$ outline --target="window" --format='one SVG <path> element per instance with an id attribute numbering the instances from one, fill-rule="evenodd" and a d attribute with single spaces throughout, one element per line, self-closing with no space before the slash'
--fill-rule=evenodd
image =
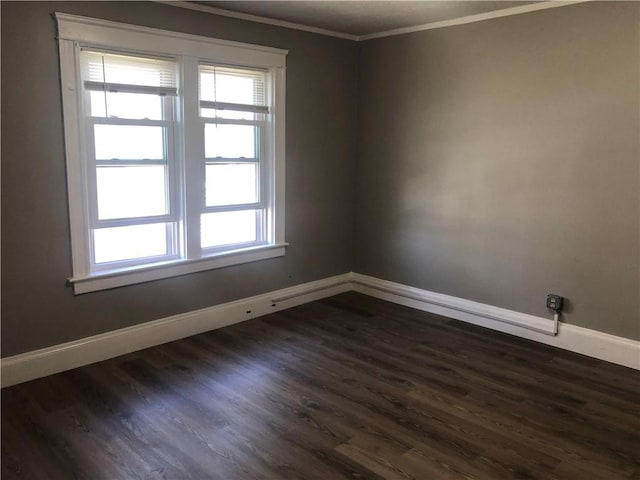
<path id="1" fill-rule="evenodd" d="M 203 125 L 205 168 L 205 196 L 204 209 L 200 219 L 201 231 L 201 248 L 208 249 L 224 248 L 228 245 L 263 243 L 266 237 L 264 226 L 266 214 L 261 197 L 267 189 L 262 177 L 265 170 L 263 159 L 265 155 L 263 141 L 266 135 L 265 122 L 269 109 L 265 99 L 266 76 L 264 71 L 233 68 L 202 64 L 199 66 L 200 114 Z"/>
<path id="2" fill-rule="evenodd" d="M 72 282 L 76 294 L 284 255 L 284 51 L 56 13 L 59 34 L 73 264 Z"/>
<path id="3" fill-rule="evenodd" d="M 176 120 L 176 64 L 175 60 L 109 53 L 81 47 L 79 51 L 85 144 L 84 160 L 87 176 L 87 203 L 89 207 L 89 247 L 91 272 L 99 272 L 180 258 L 179 211 L 175 139 L 178 126 Z"/>

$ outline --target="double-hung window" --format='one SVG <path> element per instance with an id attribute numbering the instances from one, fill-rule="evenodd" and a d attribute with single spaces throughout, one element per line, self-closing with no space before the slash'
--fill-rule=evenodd
<path id="1" fill-rule="evenodd" d="M 58 23 L 73 264 L 73 283 L 76 294 L 284 255 L 284 81 L 285 51 L 56 13 Z"/>
<path id="2" fill-rule="evenodd" d="M 200 115 L 203 126 L 205 169 L 205 204 L 201 218 L 201 248 L 213 251 L 231 244 L 246 244 L 264 243 L 268 233 L 264 230 L 266 213 L 264 199 L 268 190 L 263 173 L 268 170 L 263 139 L 266 135 L 266 121 L 269 110 L 265 96 L 265 71 L 233 68 L 204 64 L 199 65 L 200 104 Z"/>
<path id="3" fill-rule="evenodd" d="M 177 96 L 175 60 L 110 53 L 83 47 L 79 53 L 82 82 L 80 86 L 84 111 L 85 161 L 87 181 L 87 200 L 89 223 L 89 248 L 91 271 L 99 272 L 173 259 L 180 258 L 179 210 L 177 177 L 175 104 Z"/>

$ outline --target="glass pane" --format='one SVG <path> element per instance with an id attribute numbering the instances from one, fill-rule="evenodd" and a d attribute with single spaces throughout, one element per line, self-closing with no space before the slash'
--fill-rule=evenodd
<path id="1" fill-rule="evenodd" d="M 151 159 L 160 160 L 164 158 L 163 127 L 150 126 L 108 125 L 94 124 L 95 150 L 96 160 L 123 159 L 134 160 Z"/>
<path id="2" fill-rule="evenodd" d="M 114 117 L 132 119 L 141 119 L 162 120 L 163 103 L 163 97 L 156 95 L 125 93 L 90 91 L 91 115 L 95 117 Z"/>
<path id="3" fill-rule="evenodd" d="M 256 158 L 256 151 L 255 147 L 256 139 L 256 127 L 249 125 L 206 124 L 205 125 L 205 156 L 208 158 L 220 157 L 225 158 Z"/>
<path id="4" fill-rule="evenodd" d="M 249 210 L 247 211 L 242 211 L 211 213 L 201 215 L 201 244 L 202 248 L 222 246 L 239 243 L 254 242 L 257 240 L 256 220 L 257 210 Z"/>
<path id="5" fill-rule="evenodd" d="M 96 229 L 93 232 L 95 263 L 102 263 L 165 255 L 168 251 L 167 240 L 167 223 L 154 224 Z"/>
<path id="6" fill-rule="evenodd" d="M 246 164 L 224 164 L 206 165 L 206 206 L 213 206 L 243 204 L 250 203 L 254 203 L 258 201 L 257 190 L 257 164 L 251 163 Z"/>
<path id="7" fill-rule="evenodd" d="M 149 165 L 151 166 L 98 167 L 96 173 L 97 185 L 98 217 L 102 220 L 107 219 L 126 218 L 168 214 L 166 179 L 165 167 L 161 165 Z"/>

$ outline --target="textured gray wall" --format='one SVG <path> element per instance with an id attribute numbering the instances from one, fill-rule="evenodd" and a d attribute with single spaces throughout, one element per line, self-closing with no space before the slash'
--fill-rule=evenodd
<path id="1" fill-rule="evenodd" d="M 2 355 L 7 356 L 151 320 L 350 271 L 352 266 L 353 172 L 355 150 L 356 76 L 357 46 L 352 42 L 293 30 L 240 21 L 153 3 L 123 2 L 2 2 Z M 286 238 L 291 244 L 285 257 L 78 296 L 64 282 L 72 274 L 67 207 L 60 86 L 55 22 L 50 14 L 57 11 L 287 49 L 287 119 Z"/>
<path id="2" fill-rule="evenodd" d="M 604 3 L 577 5 L 371 41 L 362 46 L 360 60 L 355 271 L 426 289 L 541 316 L 548 315 L 544 305 L 546 293 L 556 292 L 569 298 L 566 322 L 630 338 L 640 338 L 639 186 L 639 3 Z"/>

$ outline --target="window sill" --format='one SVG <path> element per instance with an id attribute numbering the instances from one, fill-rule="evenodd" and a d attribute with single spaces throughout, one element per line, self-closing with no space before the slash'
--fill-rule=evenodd
<path id="1" fill-rule="evenodd" d="M 285 255 L 286 243 L 266 245 L 225 252 L 193 260 L 181 260 L 142 266 L 131 269 L 96 273 L 88 276 L 70 278 L 69 282 L 73 285 L 75 295 L 167 278 L 239 264 L 283 256 Z"/>

